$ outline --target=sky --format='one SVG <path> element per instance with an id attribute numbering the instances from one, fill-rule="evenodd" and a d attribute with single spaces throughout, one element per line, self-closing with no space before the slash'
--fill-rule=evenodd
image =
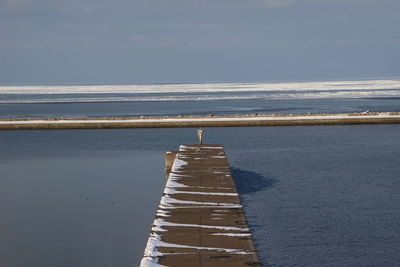
<path id="1" fill-rule="evenodd" d="M 317 81 L 400 77 L 400 0 L 394 0 L 112 0 L 0 0 L 0 84 L 93 84 L 230 82 Z"/>

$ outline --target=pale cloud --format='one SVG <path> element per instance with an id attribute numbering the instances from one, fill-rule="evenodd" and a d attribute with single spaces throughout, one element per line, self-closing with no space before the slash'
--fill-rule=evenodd
<path id="1" fill-rule="evenodd" d="M 82 11 L 86 13 L 91 13 L 95 11 L 95 9 L 90 7 L 85 7 L 81 8 Z"/>
<path id="2" fill-rule="evenodd" d="M 285 7 L 293 5 L 296 2 L 293 0 L 262 0 L 262 5 L 273 8 L 278 7 Z"/>
<path id="3" fill-rule="evenodd" d="M 28 0 L 4 0 L 6 6 L 12 8 L 17 8 L 26 4 L 30 1 Z"/>
<path id="4" fill-rule="evenodd" d="M 174 23 L 168 23 L 164 25 L 166 28 L 170 28 L 176 30 L 182 30 L 201 31 L 225 31 L 229 29 L 229 26 L 225 24 L 217 23 L 214 24 L 210 23 L 196 23 L 198 24 L 191 23 L 187 23 L 185 24 L 173 22 Z"/>
<path id="5" fill-rule="evenodd" d="M 140 34 L 133 34 L 132 36 L 131 34 L 131 39 L 135 41 L 143 41 L 147 39 L 148 39 L 148 37 L 144 35 Z"/>

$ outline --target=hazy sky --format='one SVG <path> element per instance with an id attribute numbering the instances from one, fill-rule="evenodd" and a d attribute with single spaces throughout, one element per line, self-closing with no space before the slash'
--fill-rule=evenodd
<path id="1" fill-rule="evenodd" d="M 400 76 L 400 0 L 129 0 L 0 0 L 0 83 L 110 83 L 240 81 L 247 82 L 270 81 L 318 80 L 367 78 Z"/>

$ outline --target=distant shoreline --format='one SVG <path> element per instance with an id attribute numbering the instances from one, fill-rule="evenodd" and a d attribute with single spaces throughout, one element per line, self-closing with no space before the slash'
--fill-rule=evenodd
<path id="1" fill-rule="evenodd" d="M 174 128 L 197 127 L 239 127 L 262 126 L 291 126 L 314 125 L 343 125 L 366 124 L 400 124 L 400 112 L 391 112 L 389 113 L 361 113 L 339 114 L 298 115 L 260 115 L 238 116 L 193 116 L 155 117 L 112 118 L 83 118 L 79 119 L 73 118 L 14 119 L 0 119 L 0 130 L 35 130 L 68 129 L 99 129 L 122 128 Z"/>

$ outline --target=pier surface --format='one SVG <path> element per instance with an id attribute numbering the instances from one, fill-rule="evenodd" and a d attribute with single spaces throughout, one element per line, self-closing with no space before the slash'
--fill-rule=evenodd
<path id="1" fill-rule="evenodd" d="M 181 145 L 178 151 L 167 154 L 167 182 L 151 231 L 142 261 L 140 266 L 172 266 L 176 267 L 185 266 L 260 266 L 258 257 L 231 173 L 228 161 L 223 148 L 219 145 Z"/>

